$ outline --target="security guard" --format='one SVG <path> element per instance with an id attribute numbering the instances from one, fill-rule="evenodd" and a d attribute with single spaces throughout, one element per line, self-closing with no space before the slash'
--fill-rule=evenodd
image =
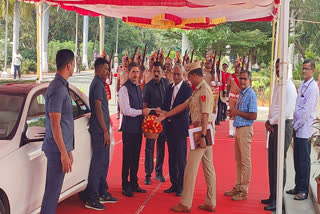
<path id="1" fill-rule="evenodd" d="M 73 160 L 72 150 L 74 149 L 74 128 L 73 113 L 70 94 L 69 96 L 69 89 L 68 78 L 72 76 L 75 64 L 75 59 L 74 54 L 71 50 L 63 49 L 57 52 L 56 58 L 57 72 L 54 79 L 51 82 L 47 90 L 45 107 L 46 117 L 46 122 L 45 126 L 46 130 L 46 134 L 42 148 L 47 158 L 47 167 L 45 191 L 42 202 L 40 214 L 55 214 L 58 201 L 61 191 L 65 175 L 65 173 L 71 173 Z"/>
<path id="2" fill-rule="evenodd" d="M 202 162 L 205 178 L 207 185 L 207 193 L 205 203 L 198 206 L 199 209 L 214 212 L 216 208 L 216 181 L 215 172 L 213 164 L 213 160 L 212 145 L 206 145 L 206 134 L 207 126 L 212 123 L 213 99 L 213 95 L 211 89 L 203 78 L 200 62 L 196 62 L 187 65 L 186 70 L 188 73 L 188 78 L 189 80 L 195 88 L 192 96 L 183 103 L 174 108 L 168 112 L 162 112 L 158 120 L 159 121 L 177 114 L 185 109 L 190 108 L 191 117 L 192 123 L 194 127 L 202 127 L 201 136 L 197 148 L 189 151 L 189 154 L 184 175 L 184 187 L 180 203 L 176 206 L 171 208 L 172 211 L 179 212 L 191 212 L 192 203 L 195 184 L 200 161 Z"/>

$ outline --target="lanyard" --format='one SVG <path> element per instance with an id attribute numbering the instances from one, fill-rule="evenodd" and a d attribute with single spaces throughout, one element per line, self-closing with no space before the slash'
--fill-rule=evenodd
<path id="1" fill-rule="evenodd" d="M 304 91 L 303 93 L 302 91 L 302 87 L 301 90 L 301 97 L 304 97 L 304 95 L 310 85 L 313 81 L 314 80 L 310 81 L 310 83 L 309 83 Z"/>
<path id="2" fill-rule="evenodd" d="M 244 90 L 246 90 L 242 96 L 241 95 L 241 99 L 239 95 L 239 99 L 240 98 L 237 103 L 236 107 L 237 107 L 238 110 L 241 105 L 242 105 L 243 99 L 244 98 L 246 94 L 249 89 L 249 87 L 246 89 Z"/>

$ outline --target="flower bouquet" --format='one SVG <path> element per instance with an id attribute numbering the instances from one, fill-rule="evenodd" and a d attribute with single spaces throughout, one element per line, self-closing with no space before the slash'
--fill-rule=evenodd
<path id="1" fill-rule="evenodd" d="M 155 123 L 154 120 L 158 117 L 154 115 L 148 115 L 148 116 L 144 118 L 144 120 L 142 124 L 142 129 L 144 133 L 145 138 L 150 139 L 157 139 L 159 135 L 162 131 L 162 123 Z"/>

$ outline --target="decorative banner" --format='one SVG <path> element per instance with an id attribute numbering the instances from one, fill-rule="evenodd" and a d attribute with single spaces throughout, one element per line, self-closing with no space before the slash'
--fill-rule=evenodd
<path id="1" fill-rule="evenodd" d="M 145 28 L 166 29 L 175 28 L 192 30 L 197 29 L 202 29 L 211 28 L 222 23 L 226 23 L 226 17 L 217 18 L 215 19 L 211 19 L 207 17 L 202 17 L 182 19 L 180 17 L 170 14 L 165 14 L 167 13 L 163 14 L 159 14 L 155 16 L 151 19 L 138 17 L 124 17 L 123 16 L 122 21 L 128 24 L 136 26 Z"/>

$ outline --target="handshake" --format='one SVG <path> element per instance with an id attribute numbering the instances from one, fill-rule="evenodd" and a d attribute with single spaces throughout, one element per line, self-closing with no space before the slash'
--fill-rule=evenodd
<path id="1" fill-rule="evenodd" d="M 162 108 L 158 107 L 156 108 L 144 108 L 143 110 L 143 114 L 144 116 L 148 116 L 151 112 L 151 114 L 156 114 L 157 116 L 157 120 L 156 118 L 155 122 L 159 122 L 163 121 L 166 117 L 166 114 L 167 112 L 160 109 Z"/>

